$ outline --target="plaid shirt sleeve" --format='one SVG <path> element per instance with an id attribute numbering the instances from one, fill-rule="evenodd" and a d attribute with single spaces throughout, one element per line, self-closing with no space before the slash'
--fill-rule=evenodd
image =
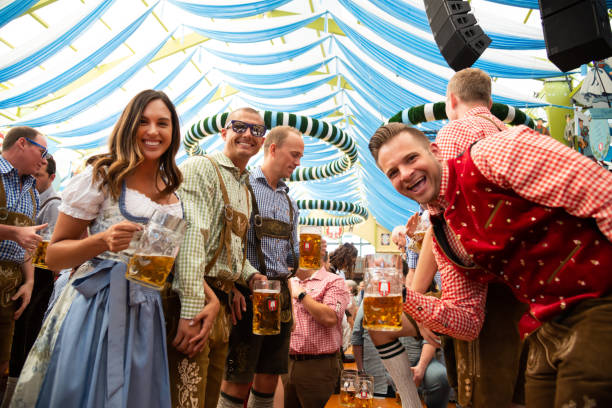
<path id="1" fill-rule="evenodd" d="M 484 321 L 487 285 L 470 280 L 454 267 L 439 251 L 434 243 L 434 255 L 441 273 L 444 290 L 440 299 L 418 293 L 412 290 L 407 289 L 404 311 L 410 315 L 417 321 L 434 331 L 452 336 L 459 339 L 470 340 L 477 338 Z"/>
<path id="2" fill-rule="evenodd" d="M 185 217 L 188 222 L 186 234 L 175 263 L 176 270 L 174 288 L 178 292 L 181 303 L 180 317 L 186 319 L 192 319 L 205 305 L 205 297 L 203 284 L 204 270 L 206 263 L 206 255 L 204 237 L 201 231 L 210 231 L 211 218 L 209 214 L 211 206 L 210 202 L 215 196 L 209 193 L 210 187 L 208 180 L 216 180 L 217 175 L 209 174 L 201 160 L 187 159 L 181 167 L 184 179 L 180 189 L 180 195 L 184 208 Z"/>
<path id="3" fill-rule="evenodd" d="M 407 264 L 409 269 L 416 269 L 418 261 L 419 255 L 419 254 L 411 250 L 407 250 L 406 252 L 407 256 Z"/>
<path id="4" fill-rule="evenodd" d="M 551 138 L 544 137 L 524 126 L 520 126 L 509 131 L 492 136 L 475 145 L 472 149 L 471 154 L 475 164 L 484 176 L 492 182 L 514 191 L 523 198 L 544 206 L 564 208 L 569 214 L 582 218 L 594 218 L 603 234 L 612 242 L 612 174 L 581 154 Z"/>
<path id="5" fill-rule="evenodd" d="M 443 159 L 449 159 L 457 157 L 465 151 L 475 141 L 480 139 L 485 136 L 481 130 L 477 132 L 461 121 L 452 121 L 439 131 L 436 137 L 435 142 L 438 146 Z"/>

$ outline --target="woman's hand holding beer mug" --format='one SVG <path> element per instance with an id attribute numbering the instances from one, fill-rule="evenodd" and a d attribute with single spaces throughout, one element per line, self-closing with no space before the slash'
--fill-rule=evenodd
<path id="1" fill-rule="evenodd" d="M 103 239 L 109 251 L 115 252 L 119 252 L 128 248 L 135 232 L 142 230 L 142 226 L 138 224 L 128 221 L 123 221 L 109 227 L 107 230 L 103 232 Z"/>

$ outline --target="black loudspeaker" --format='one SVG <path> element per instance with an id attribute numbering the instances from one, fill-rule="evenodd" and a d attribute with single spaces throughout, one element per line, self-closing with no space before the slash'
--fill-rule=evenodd
<path id="1" fill-rule="evenodd" d="M 544 36 L 548 58 L 562 71 L 568 71 L 578 67 L 582 64 L 595 60 L 602 60 L 612 55 L 612 35 L 605 0 L 539 0 Z"/>
<path id="2" fill-rule="evenodd" d="M 424 0 L 426 12 L 433 35 L 440 51 L 450 67 L 456 71 L 469 67 L 475 62 L 489 45 L 492 41 L 477 24 L 474 16 L 470 13 L 471 9 L 468 1 Z"/>

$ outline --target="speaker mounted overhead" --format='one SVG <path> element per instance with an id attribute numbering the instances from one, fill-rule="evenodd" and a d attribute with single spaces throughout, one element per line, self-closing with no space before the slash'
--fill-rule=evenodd
<path id="1" fill-rule="evenodd" d="M 471 7 L 467 1 L 441 0 L 424 0 L 427 17 L 438 48 L 450 67 L 456 71 L 472 66 L 473 64 L 490 44 L 491 40 L 478 25 L 474 16 L 470 13 Z"/>
<path id="2" fill-rule="evenodd" d="M 548 59 L 556 65 L 561 71 L 568 71 L 590 61 L 602 60 L 612 55 L 612 34 L 605 0 L 539 0 L 539 5 Z"/>

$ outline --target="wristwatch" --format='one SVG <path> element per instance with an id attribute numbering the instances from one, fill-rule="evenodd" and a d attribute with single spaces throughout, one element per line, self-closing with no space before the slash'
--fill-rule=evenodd
<path id="1" fill-rule="evenodd" d="M 304 291 L 300 293 L 297 298 L 299 302 L 300 300 L 300 303 L 303 299 L 307 294 L 307 293 L 308 292 Z"/>

